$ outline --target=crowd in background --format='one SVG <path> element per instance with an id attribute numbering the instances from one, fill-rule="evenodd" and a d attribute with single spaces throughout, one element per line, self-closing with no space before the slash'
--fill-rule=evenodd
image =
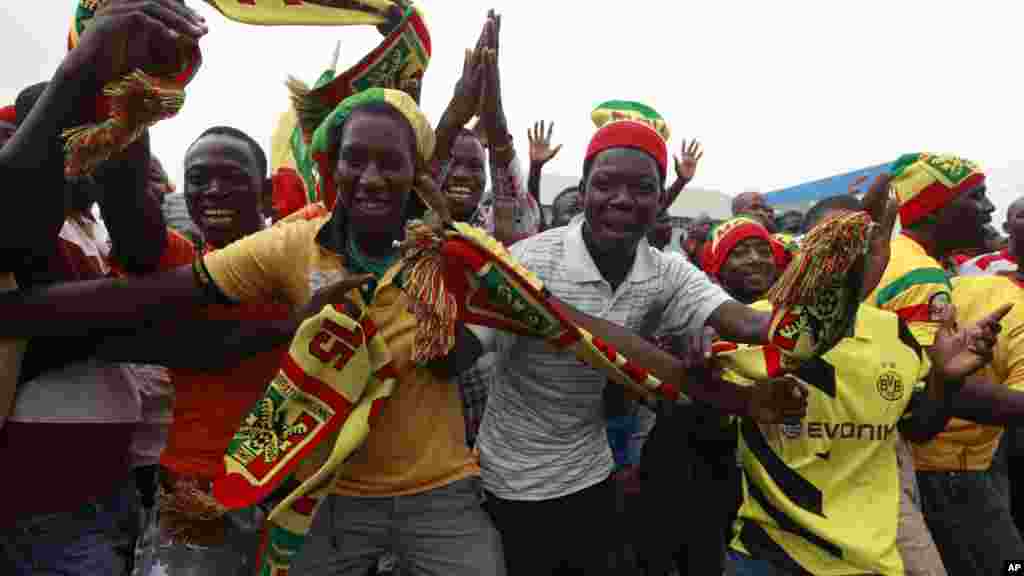
<path id="1" fill-rule="evenodd" d="M 1024 240 L 1024 200 L 1013 203 L 998 233 L 980 166 L 956 155 L 917 153 L 896 158 L 883 175 L 799 211 L 776 212 L 760 192 L 737 194 L 730 219 L 673 219 L 667 208 L 684 199 L 704 151 L 688 138 L 671 155 L 669 122 L 643 103 L 610 99 L 596 106 L 579 185 L 559 192 L 546 214 L 539 198 L 544 166 L 561 150 L 547 121 L 533 125 L 525 155 L 513 145 L 500 86 L 500 15 L 489 13 L 441 119 L 432 126 L 417 104 L 429 57 L 429 35 L 414 5 L 397 1 L 381 24 L 382 46 L 354 69 L 293 91 L 296 103 L 333 93 L 321 106 L 299 107 L 296 131 L 307 147 L 292 163 L 316 166 L 311 187 L 298 167 L 288 181 L 260 143 L 236 127 L 212 126 L 198 134 L 182 158 L 157 158 L 149 152 L 149 128 L 76 141 L 74 127 L 130 122 L 98 98 L 103 88 L 137 69 L 167 71 L 209 32 L 208 24 L 178 0 L 82 0 L 69 53 L 48 81 L 28 86 L 0 114 L 0 170 L 11 189 L 12 217 L 0 237 L 3 276 L 0 402 L 0 495 L 0 571 L 4 574 L 130 574 L 144 576 L 223 574 L 496 574 L 972 575 L 1001 573 L 1007 561 L 1022 560 L 1019 427 L 1024 410 L 1024 279 L 1015 260 Z M 417 321 L 400 276 L 405 225 L 439 216 L 436 197 L 454 221 L 469 223 L 504 245 L 568 317 L 685 393 L 685 403 L 641 397 L 552 344 L 493 326 L 456 324 L 453 352 L 432 363 L 415 363 Z M 353 401 L 342 411 L 370 428 L 326 489 L 275 524 L 267 518 L 311 472 L 298 466 L 272 491 L 253 480 L 225 482 L 225 454 L 257 444 L 270 466 L 313 426 L 313 418 L 284 422 L 290 382 L 331 382 L 306 364 L 310 354 L 340 371 L 346 358 L 344 322 L 368 317 L 388 361 L 367 393 L 373 402 Z M 838 345 L 783 376 L 768 336 L 777 320 L 765 298 L 789 265 L 800 266 L 816 231 L 865 211 L 873 219 L 855 319 Z M 752 382 L 715 364 L 711 353 L 738 352 L 768 377 Z M 388 75 L 355 88 L 354 74 L 391 57 L 400 62 Z M 172 184 L 165 167 L 181 162 L 185 180 Z M 171 113 L 155 129 L 174 129 Z"/>

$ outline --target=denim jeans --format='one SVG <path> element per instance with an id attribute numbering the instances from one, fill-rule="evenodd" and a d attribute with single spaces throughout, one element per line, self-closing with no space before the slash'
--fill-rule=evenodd
<path id="1" fill-rule="evenodd" d="M 756 559 L 747 555 L 731 550 L 728 551 L 728 561 L 731 565 L 732 574 L 736 576 L 787 576 L 781 571 L 768 561 Z"/>
<path id="2" fill-rule="evenodd" d="M 469 478 L 421 493 L 395 497 L 346 497 L 331 495 L 318 511 L 306 541 L 291 567 L 290 574 L 305 576 L 363 576 L 376 566 L 383 555 L 394 554 L 398 562 L 398 569 L 403 576 L 442 575 L 463 576 L 505 576 L 500 536 L 481 505 L 482 492 L 477 478 Z"/>
<path id="3" fill-rule="evenodd" d="M 115 550 L 119 537 L 118 523 L 125 513 L 124 486 L 119 485 L 113 493 L 86 504 L 75 511 L 40 515 L 21 520 L 17 527 L 0 531 L 0 574 L 15 576 L 74 576 L 119 575 L 125 568 L 125 559 Z"/>
<path id="4" fill-rule="evenodd" d="M 949 573 L 954 576 L 1003 573 L 1005 561 L 1024 559 L 1024 542 L 1014 523 L 1007 502 L 994 484 L 988 471 L 967 472 L 918 472 L 922 509 L 929 528 Z"/>

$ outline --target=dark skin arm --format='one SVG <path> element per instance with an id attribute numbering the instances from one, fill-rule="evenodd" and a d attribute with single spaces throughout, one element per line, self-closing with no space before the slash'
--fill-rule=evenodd
<path id="1" fill-rule="evenodd" d="M 719 306 L 710 316 L 707 323 L 712 328 L 726 341 L 749 344 L 763 344 L 767 343 L 771 317 L 769 313 L 756 310 L 738 302 L 730 300 Z"/>
<path id="2" fill-rule="evenodd" d="M 692 343 L 687 348 L 689 357 L 685 359 L 676 358 L 625 328 L 578 311 L 552 297 L 549 301 L 574 323 L 610 344 L 626 357 L 647 369 L 664 382 L 673 383 L 685 394 L 710 404 L 726 413 L 753 417 L 759 421 L 780 421 L 784 418 L 800 418 L 806 410 L 806 392 L 788 379 L 782 387 L 774 385 L 782 379 L 757 386 L 741 386 L 720 378 L 718 374 L 705 367 L 710 358 L 710 346 L 711 332 L 706 330 L 691 337 Z M 781 411 L 775 407 L 786 405 Z"/>
<path id="3" fill-rule="evenodd" d="M 197 285 L 190 265 L 140 278 L 126 279 L 105 279 L 58 284 L 27 290 L 0 294 L 0 315 L 5 319 L 0 324 L 0 337 L 30 338 L 40 336 L 85 336 L 92 333 L 130 330 L 141 322 L 171 320 L 182 315 L 187 315 L 195 308 L 209 303 L 206 295 Z"/>
<path id="4" fill-rule="evenodd" d="M 54 75 L 32 110 L 15 134 L 0 151 L 0 166 L 9 184 L 32 182 L 32 190 L 10 191 L 7 209 L 17 218 L 10 218 L 0 234 L 0 248 L 9 253 L 45 255 L 51 253 L 64 220 L 70 199 L 64 186 L 63 169 L 63 153 L 60 135 L 62 131 L 80 123 L 77 102 L 80 94 L 95 91 L 95 80 L 88 71 L 65 62 Z"/>
<path id="5" fill-rule="evenodd" d="M 140 275 L 155 272 L 167 244 L 166 225 L 160 201 L 150 186 L 150 160 L 149 137 L 147 132 L 115 159 L 104 164 L 96 175 L 97 180 L 102 183 L 99 202 L 104 222 L 109 230 L 112 242 L 111 258 L 131 274 Z"/>
<path id="6" fill-rule="evenodd" d="M 531 161 L 529 167 L 527 187 L 528 189 L 528 193 L 540 203 L 540 186 L 541 174 L 543 165 L 535 162 Z M 547 227 L 546 219 L 542 217 L 541 226 L 540 231 L 544 231 Z"/>
<path id="7" fill-rule="evenodd" d="M 166 273 L 130 280 L 102 280 L 61 284 L 37 291 L 28 296 L 21 294 L 23 304 L 15 305 L 11 294 L 0 295 L 0 310 L 15 312 L 1 330 L 6 333 L 18 328 L 32 332 L 27 336 L 84 336 L 99 332 L 107 334 L 97 348 L 97 357 L 114 362 L 131 362 L 156 364 L 174 368 L 209 370 L 229 367 L 250 356 L 276 348 L 290 342 L 299 326 L 328 304 L 345 302 L 348 291 L 365 283 L 369 277 L 364 275 L 349 277 L 316 292 L 308 303 L 287 318 L 271 320 L 209 320 L 202 317 L 200 307 L 209 303 L 206 295 L 196 286 L 190 267 L 183 267 Z M 38 313 L 36 327 L 20 318 L 30 319 Z"/>
<path id="8" fill-rule="evenodd" d="M 927 351 L 932 365 L 927 393 L 912 409 L 911 417 L 901 422 L 900 428 L 910 440 L 917 443 L 926 442 L 943 430 L 950 416 L 971 415 L 985 417 L 983 412 L 996 410 L 998 406 L 991 403 L 996 397 L 987 391 L 994 391 L 995 387 L 987 383 L 984 375 L 978 371 L 991 360 L 992 352 L 1001 328 L 999 322 L 1009 311 L 1013 305 L 1004 305 L 972 326 L 958 330 L 955 319 L 955 311 L 952 306 L 947 309 L 943 323 L 936 335 L 935 342 Z M 967 401 L 963 402 L 965 383 L 973 382 L 967 389 Z"/>
<path id="9" fill-rule="evenodd" d="M 155 364 L 174 369 L 190 369 L 200 371 L 211 371 L 229 368 L 254 355 L 287 345 L 291 341 L 301 322 L 298 317 L 293 316 L 286 319 L 237 321 L 194 318 L 148 325 L 135 333 L 109 336 L 100 342 L 96 351 L 96 357 L 109 362 L 125 362 Z"/>
<path id="10" fill-rule="evenodd" d="M 916 444 L 921 444 L 929 441 L 944 430 L 952 410 L 952 400 L 955 396 L 954 390 L 960 386 L 960 382 L 945 381 L 934 373 L 929 376 L 928 390 L 915 403 L 911 417 L 899 423 L 900 433 L 908 440 Z"/>
<path id="11" fill-rule="evenodd" d="M 15 135 L 0 151 L 0 165 L 11 182 L 32 182 L 33 190 L 9 195 L 7 209 L 18 217 L 10 219 L 0 238 L 0 249 L 25 254 L 50 254 L 70 202 L 63 185 L 63 151 L 60 136 L 63 130 L 82 124 L 92 112 L 91 106 L 82 107 L 83 95 L 99 94 L 103 86 L 130 71 L 162 60 L 174 50 L 180 37 L 195 41 L 207 32 L 200 17 L 177 0 L 151 0 L 140 2 L 114 0 L 99 11 L 82 36 L 80 44 L 67 55 Z"/>
<path id="12" fill-rule="evenodd" d="M 968 378 L 959 392 L 951 409 L 953 416 L 985 425 L 1002 426 L 1017 426 L 1024 420 L 1024 393 L 995 384 L 983 374 L 977 374 Z"/>

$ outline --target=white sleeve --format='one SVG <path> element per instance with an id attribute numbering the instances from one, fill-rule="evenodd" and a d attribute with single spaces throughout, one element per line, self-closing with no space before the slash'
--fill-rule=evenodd
<path id="1" fill-rule="evenodd" d="M 669 295 L 658 334 L 678 334 L 703 328 L 711 314 L 724 303 L 733 299 L 722 288 L 713 282 L 701 271 L 689 262 L 681 255 L 669 252 L 666 256 L 666 266 L 663 277 L 667 284 L 666 291 Z"/>

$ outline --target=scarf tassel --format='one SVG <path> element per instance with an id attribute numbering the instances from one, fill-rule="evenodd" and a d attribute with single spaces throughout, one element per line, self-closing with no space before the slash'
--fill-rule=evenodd
<path id="1" fill-rule="evenodd" d="M 867 212 L 859 211 L 839 215 L 825 220 L 808 233 L 802 242 L 799 253 L 768 292 L 767 297 L 777 308 L 789 308 L 795 305 L 813 303 L 820 293 L 831 286 L 835 278 L 847 274 L 860 257 L 868 252 L 870 231 L 874 225 Z"/>
<path id="2" fill-rule="evenodd" d="M 89 174 L 100 164 L 126 148 L 141 136 L 148 127 L 162 120 L 172 117 L 178 113 L 184 104 L 185 96 L 183 87 L 164 82 L 142 71 L 135 71 L 120 81 L 104 87 L 104 95 L 110 98 L 110 115 L 108 119 L 99 123 L 68 129 L 62 135 L 65 139 L 65 176 L 73 178 Z"/>
<path id="3" fill-rule="evenodd" d="M 410 309 L 417 320 L 417 329 L 413 345 L 412 362 L 423 364 L 446 355 L 455 347 L 455 326 L 458 316 L 458 306 L 456 298 L 448 289 L 445 282 L 444 257 L 441 250 L 445 235 L 436 227 L 423 222 L 412 222 L 407 228 L 405 241 L 400 247 L 405 265 L 402 280 L 403 289 L 410 297 Z"/>

